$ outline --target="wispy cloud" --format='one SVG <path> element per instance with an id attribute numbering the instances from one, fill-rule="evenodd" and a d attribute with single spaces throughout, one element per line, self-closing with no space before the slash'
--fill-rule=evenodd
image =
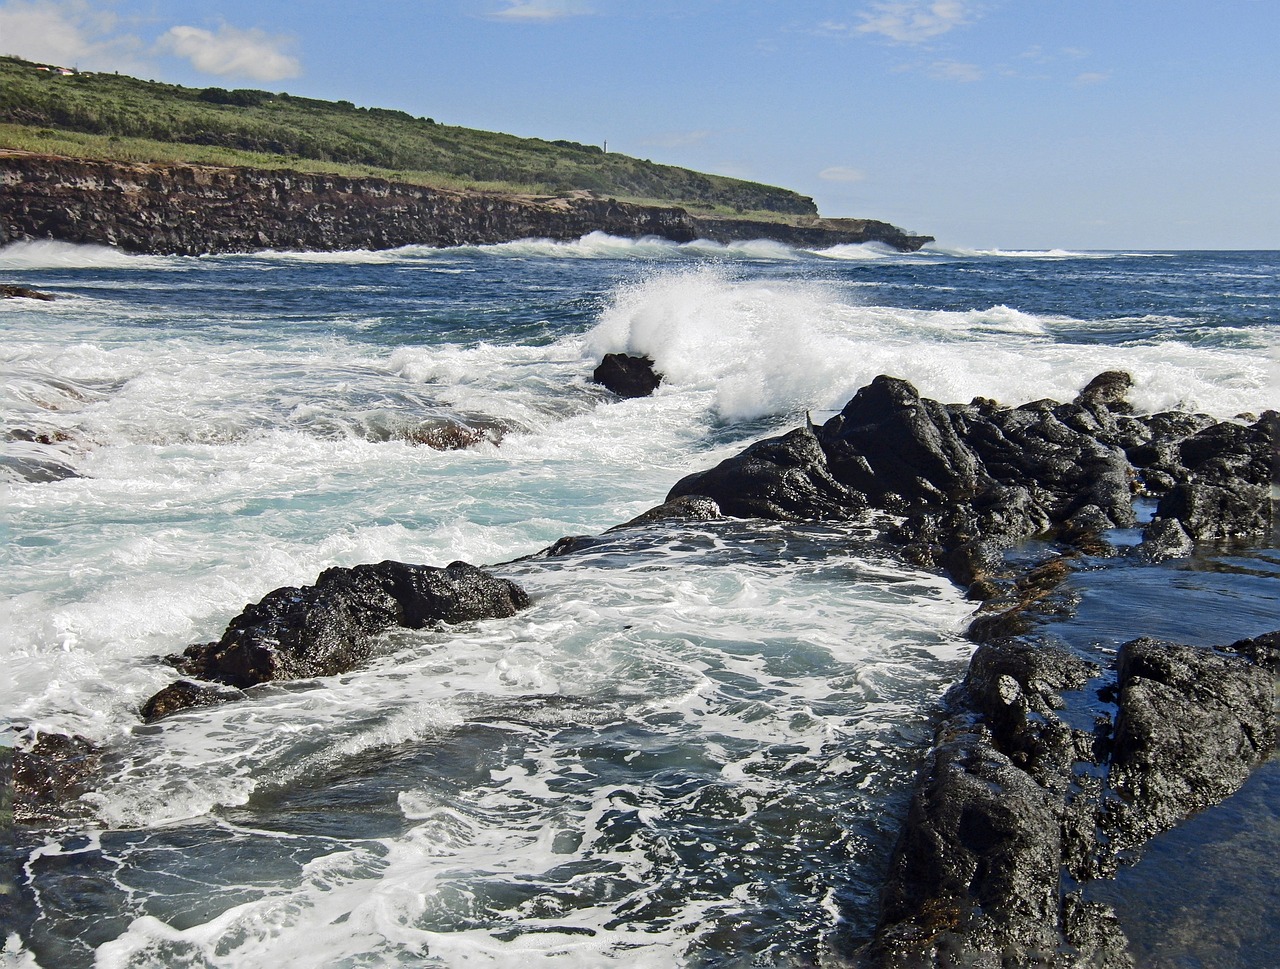
<path id="1" fill-rule="evenodd" d="M 928 76 L 936 80 L 969 83 L 981 80 L 985 72 L 976 64 L 944 60 L 931 62 L 926 69 Z"/>
<path id="2" fill-rule="evenodd" d="M 223 24 L 216 32 L 191 26 L 176 26 L 169 29 L 157 42 L 157 49 L 187 59 L 200 71 L 213 75 L 250 78 L 261 81 L 271 81 L 298 76 L 301 72 L 299 61 L 284 51 L 292 43 L 288 37 L 270 36 L 258 29 L 244 30 Z"/>
<path id="3" fill-rule="evenodd" d="M 593 13 L 588 4 L 582 0 L 504 0 L 506 7 L 488 15 L 489 19 L 516 22 L 548 22 Z"/>
<path id="4" fill-rule="evenodd" d="M 879 35 L 899 43 L 918 44 L 942 35 L 973 20 L 976 15 L 974 4 L 965 0 L 889 0 L 872 4 L 870 8 L 860 14 L 861 22 L 852 28 L 855 33 Z"/>
<path id="5" fill-rule="evenodd" d="M 1077 86 L 1090 86 L 1100 84 L 1110 80 L 1111 72 L 1095 71 L 1079 73 L 1072 82 Z"/>
<path id="6" fill-rule="evenodd" d="M 864 181 L 867 177 L 866 173 L 858 169 L 845 166 L 830 166 L 819 172 L 818 177 L 825 181 L 851 183 Z"/>
<path id="7" fill-rule="evenodd" d="M 138 69 L 137 56 L 145 45 L 139 37 L 121 32 L 118 18 L 110 11 L 97 9 L 83 0 L 11 0 L 0 5 L 0 53 L 11 54 L 35 61 L 92 69 Z"/>

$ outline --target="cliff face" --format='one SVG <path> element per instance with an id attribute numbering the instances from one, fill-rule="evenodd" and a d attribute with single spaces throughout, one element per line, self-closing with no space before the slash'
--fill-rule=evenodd
<path id="1" fill-rule="evenodd" d="M 441 246 L 494 243 L 532 237 L 570 240 L 596 230 L 623 237 L 655 236 L 679 242 L 702 237 L 724 242 L 765 237 L 808 247 L 877 241 L 911 252 L 932 238 L 909 235 L 886 223 L 837 219 L 800 228 L 764 222 L 694 218 L 681 208 L 637 205 L 590 197 L 554 198 L 445 191 L 383 180 L 242 168 L 129 164 L 0 151 L 0 244 L 35 238 L 110 245 L 132 252 L 188 255 L 268 249 L 305 250 L 387 249 L 410 244 Z"/>

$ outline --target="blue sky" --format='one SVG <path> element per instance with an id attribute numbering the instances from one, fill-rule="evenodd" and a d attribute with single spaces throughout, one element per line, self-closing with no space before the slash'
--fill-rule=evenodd
<path id="1" fill-rule="evenodd" d="M 395 0 L 365 4 L 325 0 L 0 0 L 0 52 L 92 70 L 115 70 L 182 84 L 254 87 L 405 110 L 449 124 L 599 144 L 639 157 L 786 186 L 814 197 L 824 215 L 878 218 L 935 236 L 945 245 L 984 248 L 1280 248 L 1280 0 L 519 0 Z"/>

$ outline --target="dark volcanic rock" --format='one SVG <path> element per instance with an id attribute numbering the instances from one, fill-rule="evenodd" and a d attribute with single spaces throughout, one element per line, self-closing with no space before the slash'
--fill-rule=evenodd
<path id="1" fill-rule="evenodd" d="M 889 876 L 883 900 L 884 928 L 878 935 L 873 952 L 875 964 L 895 966 L 1053 965 L 1052 957 L 1065 944 L 1060 925 L 1059 875 L 1063 860 L 1061 829 L 1063 802 L 1039 785 L 982 736 L 981 728 L 961 728 L 948 733 L 931 752 L 915 794 Z"/>
<path id="2" fill-rule="evenodd" d="M 593 381 L 604 386 L 619 396 L 626 398 L 637 398 L 650 396 L 662 382 L 662 375 L 654 369 L 654 361 L 647 356 L 636 356 L 623 353 L 608 353 L 593 372 Z"/>
<path id="3" fill-rule="evenodd" d="M 164 688 L 152 696 L 141 709 L 143 720 L 150 723 L 186 709 L 215 705 L 240 699 L 246 695 L 241 691 L 231 688 L 182 680 Z"/>
<path id="4" fill-rule="evenodd" d="M 331 675 L 353 669 L 369 657 L 375 635 L 394 625 L 416 629 L 436 623 L 455 623 L 510 616 L 528 605 L 528 596 L 516 585 L 460 561 L 442 568 L 391 562 L 325 570 L 312 587 L 277 589 L 234 619 L 218 642 L 192 646 L 171 661 L 183 674 L 243 689 L 267 681 Z M 147 703 L 167 713 L 180 709 L 181 693 L 162 691 Z M 192 698 L 208 702 L 207 693 Z"/>
<path id="5" fill-rule="evenodd" d="M 1111 783 L 1125 799 L 1125 813 L 1141 815 L 1141 831 L 1149 837 L 1234 792 L 1257 764 L 1269 754 L 1275 743 L 1274 690 L 1270 671 L 1238 654 L 1141 638 L 1123 645 L 1118 656 L 1120 714 L 1116 723 Z"/>
<path id="6" fill-rule="evenodd" d="M 799 245 L 827 247 L 844 243 L 880 242 L 911 252 L 932 238 L 910 235 L 888 224 L 866 220 L 814 220 L 810 226 L 693 217 L 681 207 L 634 204 L 591 196 L 559 197 L 444 190 L 368 177 L 358 178 L 280 170 L 169 164 L 135 164 L 6 152 L 0 154 L 0 243 L 47 238 L 115 246 L 127 251 L 189 255 L 269 249 L 304 250 L 386 249 L 413 244 L 436 246 L 495 243 L 527 238 L 576 239 L 594 231 L 630 238 L 653 236 L 684 243 L 700 237 L 721 241 L 769 237 Z"/>
<path id="7" fill-rule="evenodd" d="M 13 298 L 21 298 L 45 301 L 52 301 L 56 299 L 54 295 L 15 285 L 0 285 L 0 298 L 8 299 Z"/>
<path id="8" fill-rule="evenodd" d="M 61 823 L 76 815 L 72 803 L 92 787 L 92 782 L 102 765 L 103 750 L 83 737 L 27 731 L 18 736 L 12 754 L 13 789 L 12 806 L 14 823 L 25 825 L 37 825 Z"/>
<path id="9" fill-rule="evenodd" d="M 961 440 L 945 406 L 922 397 L 909 382 L 881 375 L 856 393 L 839 415 L 824 424 L 818 437 L 828 454 L 833 474 L 843 483 L 866 494 L 879 508 L 898 503 L 935 505 L 973 498 L 985 476 L 973 451 Z"/>
<path id="10" fill-rule="evenodd" d="M 882 375 L 858 391 L 841 412 L 815 431 L 811 425 L 755 444 L 716 467 L 681 479 L 667 497 L 703 495 L 714 500 L 726 516 L 789 519 L 848 518 L 870 506 L 905 517 L 887 533 L 913 565 L 943 568 L 982 600 L 995 596 L 1002 548 L 1032 536 L 1052 537 L 1094 557 L 1121 554 L 1106 538 L 1111 529 L 1135 527 L 1134 496 L 1143 493 L 1161 500 L 1140 553 L 1152 561 L 1186 553 L 1192 540 L 1241 538 L 1266 534 L 1275 525 L 1270 486 L 1276 451 L 1276 414 L 1270 411 L 1251 425 L 1172 413 L 1135 417 L 1126 396 L 1133 379 L 1122 371 L 1107 371 L 1094 378 L 1070 404 L 1045 399 L 1010 408 L 980 397 L 969 404 L 944 404 L 925 398 L 907 381 Z M 1006 627 L 991 626 L 980 638 L 1025 633 L 1029 625 L 1010 612 Z"/>
<path id="11" fill-rule="evenodd" d="M 757 517 L 782 520 L 825 517 L 846 518 L 866 509 L 865 496 L 843 485 L 833 477 L 828 467 L 826 454 L 811 429 L 805 426 L 782 436 L 759 441 L 713 468 L 681 478 L 668 494 L 667 501 L 685 496 L 700 496 L 712 499 L 724 514 L 736 517 Z"/>
<path id="12" fill-rule="evenodd" d="M 1077 754 L 1076 739 L 1071 729 L 1053 713 L 1065 707 L 1062 692 L 1081 689 L 1098 670 L 1068 650 L 1047 643 L 1006 640 L 982 645 L 973 656 L 963 686 L 972 707 L 989 727 L 999 749 L 1044 788 L 1064 793 Z"/>
<path id="13" fill-rule="evenodd" d="M 1117 720 L 1109 743 L 1069 725 L 1059 713 L 1107 678 L 1066 649 L 1041 641 L 1002 640 L 977 650 L 921 772 L 886 884 L 881 924 L 873 943 L 861 951 L 862 965 L 881 967 L 986 966 L 1132 966 L 1124 936 L 1107 908 L 1064 893 L 1064 884 L 1110 875 L 1152 836 L 1234 792 L 1252 769 L 1268 757 L 1275 744 L 1274 691 L 1268 661 L 1274 659 L 1280 633 L 1272 633 L 1219 650 L 1140 639 L 1125 645 L 1118 656 Z"/>
<path id="14" fill-rule="evenodd" d="M 626 523 L 608 529 L 609 532 L 660 523 L 700 521 L 709 521 L 722 518 L 721 510 L 715 500 L 697 495 L 674 498 L 646 511 Z"/>
<path id="15" fill-rule="evenodd" d="M 1126 413 L 1130 412 L 1131 408 L 1127 401 L 1127 396 L 1133 385 L 1132 376 L 1125 371 L 1106 371 L 1093 378 L 1079 394 L 1074 403 L 1086 407 L 1101 407 Z"/>

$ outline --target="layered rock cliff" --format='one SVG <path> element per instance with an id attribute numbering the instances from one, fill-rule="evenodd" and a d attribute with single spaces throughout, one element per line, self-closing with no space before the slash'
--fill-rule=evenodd
<path id="1" fill-rule="evenodd" d="M 864 220 L 818 220 L 807 226 L 697 217 L 678 207 L 645 206 L 588 196 L 564 198 L 447 191 L 368 177 L 358 178 L 287 171 L 183 165 L 132 164 L 0 151 L 0 244 L 37 238 L 108 245 L 132 252 L 188 255 L 268 249 L 305 250 L 384 249 L 413 244 L 444 246 L 497 243 L 523 238 L 575 239 L 595 230 L 623 237 L 654 236 L 679 242 L 702 238 L 725 242 L 763 237 L 806 247 L 878 241 L 904 251 L 916 251 L 932 237 L 910 235 L 886 223 Z"/>

